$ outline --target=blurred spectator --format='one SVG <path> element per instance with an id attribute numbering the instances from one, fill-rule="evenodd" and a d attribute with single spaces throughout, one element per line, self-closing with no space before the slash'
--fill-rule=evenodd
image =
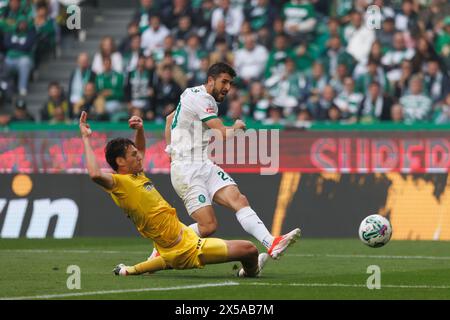
<path id="1" fill-rule="evenodd" d="M 309 0 L 290 0 L 283 6 L 282 13 L 285 20 L 284 27 L 286 33 L 292 37 L 293 44 L 298 44 L 302 40 L 311 40 L 312 33 L 315 29 L 317 22 L 316 13 L 314 7 Z"/>
<path id="2" fill-rule="evenodd" d="M 335 91 L 333 87 L 329 85 L 326 85 L 323 90 L 322 94 L 318 96 L 311 96 L 307 104 L 307 107 L 315 120 L 326 120 L 328 115 L 328 110 L 334 103 L 335 95 Z"/>
<path id="3" fill-rule="evenodd" d="M 409 60 L 405 60 L 401 62 L 401 77 L 399 80 L 394 83 L 394 93 L 395 97 L 399 98 L 407 93 L 409 88 L 409 82 L 411 78 L 413 75 L 413 71 L 412 62 Z"/>
<path id="4" fill-rule="evenodd" d="M 324 63 L 325 69 L 329 76 L 333 77 L 337 72 L 337 68 L 338 64 L 345 64 L 348 70 L 352 71 L 355 63 L 353 57 L 344 50 L 346 49 L 342 47 L 340 38 L 337 36 L 332 36 L 328 42 L 327 46 L 328 48 L 323 55 L 322 60 Z"/>
<path id="5" fill-rule="evenodd" d="M 403 107 L 401 104 L 397 103 L 392 106 L 390 114 L 390 120 L 394 123 L 402 123 L 404 122 L 403 111 Z"/>
<path id="6" fill-rule="evenodd" d="M 180 48 L 186 45 L 188 38 L 191 34 L 196 34 L 196 29 L 192 26 L 191 17 L 192 16 L 187 15 L 183 15 L 178 21 L 178 25 L 177 27 L 173 29 L 172 33 L 174 37 L 176 42 L 176 46 Z"/>
<path id="7" fill-rule="evenodd" d="M 246 115 L 244 113 L 243 106 L 241 101 L 242 100 L 238 98 L 230 101 L 228 110 L 227 114 L 224 118 L 225 121 L 229 122 L 233 122 L 239 119 L 243 120 L 245 123 L 246 119 Z"/>
<path id="8" fill-rule="evenodd" d="M 253 35 L 255 40 L 256 42 L 257 40 L 257 35 L 252 30 L 249 21 L 244 21 L 241 26 L 241 28 L 239 34 L 234 39 L 233 49 L 235 50 L 243 48 L 246 45 L 244 44 L 246 36 Z"/>
<path id="9" fill-rule="evenodd" d="M 263 28 L 270 28 L 272 25 L 275 18 L 278 14 L 277 9 L 269 0 L 258 0 L 254 1 L 251 1 L 244 10 L 245 20 L 250 22 L 250 27 L 251 25 L 252 30 L 258 31 Z"/>
<path id="10" fill-rule="evenodd" d="M 304 72 L 309 73 L 312 67 L 312 65 L 315 59 L 309 49 L 310 47 L 307 42 L 302 42 L 295 49 L 294 48 L 296 65 L 298 70 Z"/>
<path id="11" fill-rule="evenodd" d="M 143 54 L 141 48 L 141 37 L 139 34 L 135 34 L 137 35 L 132 36 L 129 49 L 123 53 L 123 60 L 124 72 L 125 74 L 130 72 L 136 69 L 138 60 L 141 54 L 142 55 Z"/>
<path id="12" fill-rule="evenodd" d="M 434 123 L 439 124 L 449 124 L 450 122 L 450 93 L 448 93 L 443 101 L 437 104 L 435 109 L 434 112 L 433 119 L 434 117 Z"/>
<path id="13" fill-rule="evenodd" d="M 299 110 L 297 114 L 296 120 L 294 124 L 297 127 L 310 127 L 313 120 L 313 118 L 309 110 L 307 109 L 302 109 L 304 108 L 300 109 Z"/>
<path id="14" fill-rule="evenodd" d="M 395 19 L 391 17 L 389 17 L 383 21 L 381 29 L 376 30 L 376 35 L 377 39 L 380 43 L 384 52 L 385 52 L 392 49 L 393 38 L 395 33 Z"/>
<path id="15" fill-rule="evenodd" d="M 393 83 L 398 80 L 402 77 L 402 73 L 400 67 L 403 60 L 408 60 L 412 59 L 415 53 L 415 50 L 411 48 L 410 49 L 406 48 L 405 43 L 404 37 L 402 32 L 396 32 L 393 39 L 393 49 L 388 51 L 384 54 L 382 59 L 382 63 L 387 72 L 387 76 L 390 82 Z"/>
<path id="16" fill-rule="evenodd" d="M 416 52 L 414 56 L 411 61 L 413 65 L 413 73 L 416 73 L 425 71 L 426 62 L 430 60 L 438 60 L 439 58 L 432 46 L 424 36 L 422 36 L 417 39 L 416 44 Z"/>
<path id="17" fill-rule="evenodd" d="M 84 88 L 87 83 L 95 81 L 96 74 L 90 69 L 90 62 L 88 53 L 83 52 L 78 55 L 77 63 L 77 67 L 71 74 L 68 87 L 68 95 L 70 104 L 73 105 L 77 103 L 83 96 Z"/>
<path id="18" fill-rule="evenodd" d="M 266 118 L 267 114 L 267 110 L 269 106 L 269 101 L 266 94 L 265 89 L 262 83 L 258 81 L 250 83 L 250 88 L 245 107 L 249 111 L 249 115 L 256 120 L 262 120 Z"/>
<path id="19" fill-rule="evenodd" d="M 360 122 L 366 123 L 382 121 L 387 121 L 391 119 L 391 108 L 393 104 L 393 100 L 387 95 L 383 95 L 383 93 L 380 84 L 377 82 L 372 82 L 368 89 L 368 93 L 362 102 L 360 103 L 358 113 Z"/>
<path id="20" fill-rule="evenodd" d="M 27 111 L 27 106 L 25 101 L 21 99 L 18 99 L 15 104 L 15 109 L 14 107 L 13 113 L 10 119 L 11 122 L 21 122 L 19 121 L 28 122 L 32 122 L 35 120 L 33 116 Z"/>
<path id="21" fill-rule="evenodd" d="M 450 68 L 450 15 L 449 15 L 444 19 L 443 24 L 443 28 L 438 33 L 435 42 L 436 51 L 446 60 L 447 64 L 447 68 Z"/>
<path id="22" fill-rule="evenodd" d="M 208 54 L 201 47 L 200 38 L 195 34 L 190 34 L 187 40 L 187 46 L 185 46 L 185 50 L 187 57 L 187 74 L 188 78 L 191 78 L 194 72 L 200 69 L 201 58 L 206 56 Z"/>
<path id="23" fill-rule="evenodd" d="M 50 118 L 49 123 L 50 124 L 70 124 L 71 122 L 69 117 L 61 106 L 57 106 L 53 111 L 52 117 Z"/>
<path id="24" fill-rule="evenodd" d="M 95 54 L 92 64 L 92 69 L 97 75 L 104 72 L 104 60 L 108 57 L 112 62 L 112 69 L 117 72 L 121 73 L 123 70 L 123 61 L 122 56 L 120 52 L 116 51 L 114 38 L 107 36 L 101 40 L 100 51 Z"/>
<path id="25" fill-rule="evenodd" d="M 142 34 L 141 46 L 144 51 L 144 54 L 147 56 L 152 54 L 154 50 L 158 49 L 158 48 L 162 47 L 164 39 L 170 34 L 170 32 L 165 25 L 161 24 L 161 20 L 158 15 L 154 15 L 150 17 L 150 24 L 149 28 L 145 30 Z"/>
<path id="26" fill-rule="evenodd" d="M 164 57 L 170 54 L 174 61 L 183 71 L 183 72 L 187 72 L 187 67 L 188 59 L 186 51 L 183 47 L 177 48 L 175 43 L 175 39 L 173 35 L 169 35 L 165 37 L 163 42 L 163 46 L 154 50 L 152 56 L 157 64 L 160 64 L 164 59 Z"/>
<path id="27" fill-rule="evenodd" d="M 332 104 L 328 110 L 327 113 L 327 121 L 331 123 L 339 123 L 342 119 L 342 113 L 340 108 L 333 104 Z"/>
<path id="28" fill-rule="evenodd" d="M 267 49 L 260 45 L 256 44 L 255 36 L 252 34 L 246 36 L 244 40 L 244 48 L 238 49 L 235 53 L 235 66 L 237 75 L 241 79 L 246 83 L 248 83 L 252 80 L 257 80 L 261 78 L 263 74 L 267 61 L 268 57 Z"/>
<path id="29" fill-rule="evenodd" d="M 81 112 L 84 111 L 88 113 L 88 119 L 96 121 L 108 121 L 110 116 L 106 113 L 105 104 L 105 100 L 103 96 L 97 94 L 94 82 L 89 82 L 85 85 L 82 98 L 78 102 L 73 105 L 73 119 L 76 120 L 81 116 Z"/>
<path id="30" fill-rule="evenodd" d="M 295 62 L 291 59 L 287 57 L 285 64 L 285 69 L 282 74 L 277 74 L 266 80 L 265 84 L 268 89 L 269 94 L 272 99 L 272 104 L 278 107 L 282 107 L 284 116 L 287 117 L 292 114 L 293 109 L 297 107 L 301 101 L 306 100 L 307 96 L 307 90 L 306 92 L 307 82 L 305 76 L 296 70 Z"/>
<path id="31" fill-rule="evenodd" d="M 155 93 L 152 87 L 152 82 L 151 75 L 149 71 L 145 69 L 145 56 L 140 56 L 137 64 L 137 68 L 129 73 L 127 79 L 127 83 L 125 89 L 125 100 L 128 104 L 128 109 L 131 110 L 131 108 L 149 109 L 151 104 L 151 100 Z"/>
<path id="32" fill-rule="evenodd" d="M 225 62 L 231 65 L 235 64 L 234 63 L 234 57 L 233 53 L 229 49 L 227 43 L 225 39 L 218 39 L 215 44 L 214 49 L 215 50 L 210 53 L 210 61 L 211 65 L 218 62 Z"/>
<path id="33" fill-rule="evenodd" d="M 344 80 L 344 86 L 343 90 L 339 93 L 334 101 L 335 105 L 339 108 L 341 115 L 342 119 L 351 119 L 352 121 L 356 121 L 358 110 L 362 100 L 365 98 L 361 93 L 355 91 L 355 84 L 354 80 L 350 77 L 346 77 Z"/>
<path id="34" fill-rule="evenodd" d="M 16 31 L 19 20 L 23 19 L 27 20 L 30 19 L 31 11 L 27 11 L 21 4 L 21 0 L 9 0 L 9 3 L 7 0 L 7 5 L 0 13 L 0 32 L 7 33 L 13 33 Z"/>
<path id="35" fill-rule="evenodd" d="M 336 72 L 331 78 L 329 82 L 330 85 L 334 88 L 336 92 L 341 92 L 344 88 L 344 79 L 348 76 L 350 75 L 346 64 L 342 63 L 339 63 L 337 67 Z"/>
<path id="36" fill-rule="evenodd" d="M 18 73 L 18 80 L 19 94 L 23 96 L 27 95 L 28 89 L 28 83 L 30 74 L 33 68 L 33 51 L 36 40 L 36 33 L 34 28 L 30 27 L 26 18 L 19 18 L 16 31 L 5 35 L 4 43 L 7 51 L 6 54 L 6 65 L 9 71 Z"/>
<path id="37" fill-rule="evenodd" d="M 173 77 L 173 68 L 169 65 L 165 65 L 162 69 L 160 78 L 155 88 L 155 105 L 153 109 L 155 113 L 156 118 L 162 121 L 163 119 L 175 109 L 180 97 L 182 90 L 178 84 L 175 81 Z"/>
<path id="38" fill-rule="evenodd" d="M 376 82 L 380 84 L 382 92 L 390 93 L 390 85 L 385 73 L 382 67 L 378 65 L 376 61 L 372 60 L 369 60 L 366 70 L 357 78 L 356 83 L 356 87 L 357 91 L 362 93 L 365 95 L 367 93 L 369 86 L 372 82 Z"/>
<path id="39" fill-rule="evenodd" d="M 197 9 L 194 13 L 194 17 L 193 20 L 194 24 L 198 29 L 198 34 L 203 40 L 211 31 L 211 23 L 210 23 L 212 16 L 214 8 L 214 4 L 213 0 L 205 0 L 201 1 L 201 7 Z"/>
<path id="40" fill-rule="evenodd" d="M 71 117 L 71 110 L 67 101 L 64 95 L 63 90 L 58 82 L 51 82 L 48 87 L 48 99 L 41 110 L 41 120 L 46 121 L 56 119 L 53 121 L 59 122 L 61 121 L 64 122 Z"/>
<path id="41" fill-rule="evenodd" d="M 121 41 L 119 45 L 118 50 L 123 56 L 132 51 L 131 46 L 133 39 L 136 35 L 140 35 L 138 22 L 133 21 L 128 24 L 127 31 L 127 36 L 124 37 Z"/>
<path id="42" fill-rule="evenodd" d="M 438 33 L 446 16 L 450 14 L 450 5 L 448 0 L 432 0 L 428 8 L 420 11 L 419 16 L 419 23 L 421 26 L 422 31 L 426 34 L 427 39 L 431 41 L 434 37 L 434 33 Z"/>
<path id="43" fill-rule="evenodd" d="M 194 87 L 207 82 L 207 72 L 209 68 L 210 64 L 210 61 L 208 56 L 203 56 L 200 61 L 200 65 L 199 69 L 193 72 L 192 76 L 189 80 L 187 86 L 188 87 Z"/>
<path id="44" fill-rule="evenodd" d="M 401 31 L 405 31 L 418 32 L 418 13 L 417 15 L 418 7 L 418 3 L 411 0 L 403 0 L 401 10 L 395 17 L 395 26 L 397 30 Z"/>
<path id="45" fill-rule="evenodd" d="M 344 45 L 346 44 L 342 31 L 340 27 L 340 22 L 338 18 L 334 17 L 330 17 L 328 20 L 327 24 L 327 28 L 324 28 L 326 29 L 320 31 L 314 40 L 317 46 L 318 55 L 322 55 L 327 48 L 328 43 L 331 37 L 332 37 L 336 36 L 340 38 L 342 44 Z"/>
<path id="46" fill-rule="evenodd" d="M 431 98 L 434 103 L 442 101 L 450 90 L 450 82 L 448 76 L 441 72 L 439 62 L 436 60 L 430 60 L 426 65 L 426 70 L 424 79 L 425 91 L 430 98 Z"/>
<path id="47" fill-rule="evenodd" d="M 122 103 L 124 92 L 124 78 L 122 74 L 112 69 L 112 59 L 106 56 L 103 60 L 103 68 L 104 72 L 97 74 L 95 81 L 96 86 L 96 90 L 98 94 L 104 97 L 106 101 L 105 107 L 108 114 L 111 115 L 115 113 L 123 110 Z"/>
<path id="48" fill-rule="evenodd" d="M 315 62 L 313 65 L 311 74 L 307 79 L 308 88 L 312 96 L 318 96 L 329 82 L 329 79 L 324 70 L 323 64 L 319 62 Z"/>
<path id="49" fill-rule="evenodd" d="M 172 0 L 170 5 L 166 6 L 163 6 L 161 12 L 163 16 L 163 23 L 170 29 L 174 29 L 178 22 L 184 17 L 189 17 L 189 20 L 192 21 L 194 15 L 191 6 L 191 0 Z"/>
<path id="50" fill-rule="evenodd" d="M 285 125 L 287 120 L 283 119 L 283 115 L 282 108 L 273 106 L 271 104 L 268 109 L 268 114 L 266 118 L 267 119 L 264 119 L 262 123 L 265 125 Z"/>
<path id="51" fill-rule="evenodd" d="M 264 73 L 265 78 L 270 78 L 274 74 L 278 74 L 283 72 L 285 60 L 288 58 L 295 59 L 295 52 L 289 47 L 289 43 L 286 34 L 282 33 L 275 36 L 274 42 L 274 48 L 270 51 L 265 69 L 265 75 Z"/>
<path id="52" fill-rule="evenodd" d="M 216 28 L 214 31 L 210 32 L 209 36 L 206 38 L 205 47 L 208 51 L 214 50 L 218 43 L 224 43 L 228 50 L 232 47 L 233 39 L 231 35 L 226 32 L 226 27 L 225 20 L 219 20 L 217 23 Z"/>
<path id="53" fill-rule="evenodd" d="M 157 73 L 158 77 L 161 77 L 162 72 L 165 67 L 168 66 L 170 67 L 173 79 L 181 88 L 186 88 L 188 80 L 186 72 L 179 66 L 177 65 L 172 53 L 166 52 L 162 61 L 158 64 L 157 65 Z M 158 82 L 159 80 L 155 81 Z"/>
<path id="54" fill-rule="evenodd" d="M 34 25 L 36 29 L 37 35 L 37 43 L 36 64 L 39 64 L 42 55 L 46 53 L 56 49 L 56 22 L 50 17 L 48 5 L 44 2 L 39 2 L 36 8 L 36 15 L 34 19 Z"/>
<path id="55" fill-rule="evenodd" d="M 410 81 L 409 87 L 409 93 L 405 95 L 400 98 L 400 102 L 404 108 L 403 111 L 405 120 L 409 122 L 424 121 L 428 121 L 429 119 L 432 108 L 432 101 L 429 97 L 424 94 L 423 89 L 423 79 L 419 76 L 413 76 Z"/>
<path id="56" fill-rule="evenodd" d="M 155 15 L 159 13 L 158 1 L 148 0 L 140 0 L 140 6 L 139 8 L 134 15 L 133 20 L 134 23 L 137 23 L 141 33 L 142 32 L 143 32 L 148 28 L 149 24 L 149 20 L 150 16 Z"/>
<path id="57" fill-rule="evenodd" d="M 219 7 L 214 10 L 212 15 L 211 22 L 211 26 L 213 31 L 217 30 L 217 26 L 220 21 L 224 21 L 225 25 L 226 33 L 232 36 L 237 36 L 241 28 L 241 26 L 244 20 L 244 16 L 241 8 L 237 7 L 231 7 L 230 0 L 218 0 Z"/>

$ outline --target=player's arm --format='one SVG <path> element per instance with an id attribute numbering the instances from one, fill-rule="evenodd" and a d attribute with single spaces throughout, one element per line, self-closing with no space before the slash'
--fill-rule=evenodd
<path id="1" fill-rule="evenodd" d="M 244 122 L 243 121 L 239 119 L 235 121 L 235 123 L 231 126 L 225 126 L 222 121 L 222 120 L 216 117 L 214 118 L 209 120 L 204 123 L 210 128 L 219 131 L 224 139 L 232 138 L 235 134 L 235 130 L 239 130 L 240 129 L 245 130 L 246 126 Z"/>
<path id="2" fill-rule="evenodd" d="M 135 130 L 136 130 L 135 139 L 135 143 L 136 147 L 141 154 L 144 159 L 145 155 L 146 145 L 144 130 L 143 124 L 143 120 L 139 117 L 138 116 L 134 116 L 129 119 L 129 127 Z"/>
<path id="3" fill-rule="evenodd" d="M 87 162 L 87 167 L 90 178 L 95 182 L 105 188 L 109 190 L 114 187 L 114 182 L 112 174 L 103 172 L 98 164 L 97 160 L 94 153 L 90 143 L 90 137 L 92 133 L 89 125 L 86 121 L 87 117 L 87 113 L 83 111 L 81 114 L 79 124 L 80 131 L 82 138 L 83 143 Z"/>
<path id="4" fill-rule="evenodd" d="M 170 145 L 171 141 L 171 126 L 175 113 L 175 111 L 174 111 L 167 116 L 166 117 L 165 132 L 165 136 L 166 144 L 169 145 Z"/>

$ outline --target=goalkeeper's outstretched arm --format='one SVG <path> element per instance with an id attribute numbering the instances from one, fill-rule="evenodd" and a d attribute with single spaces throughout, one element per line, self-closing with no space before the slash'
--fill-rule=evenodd
<path id="1" fill-rule="evenodd" d="M 87 163 L 87 167 L 90 178 L 95 182 L 100 185 L 107 189 L 112 189 L 114 186 L 114 182 L 112 174 L 103 172 L 98 164 L 94 153 L 90 144 L 90 137 L 92 132 L 88 123 L 87 125 L 87 113 L 83 111 L 80 117 L 79 125 L 82 138 L 84 146 Z"/>

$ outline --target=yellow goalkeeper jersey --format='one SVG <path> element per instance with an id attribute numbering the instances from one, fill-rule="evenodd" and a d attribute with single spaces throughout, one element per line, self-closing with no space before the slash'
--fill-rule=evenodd
<path id="1" fill-rule="evenodd" d="M 171 206 L 160 194 L 155 188 L 151 180 L 146 177 L 144 173 L 140 173 L 136 175 L 130 174 L 113 174 L 114 186 L 112 190 L 106 190 L 111 196 L 116 204 L 125 211 L 129 218 L 133 221 L 139 232 L 143 237 L 153 239 L 160 247 L 168 247 L 174 244 L 179 237 L 182 226 L 176 214 L 176 209 Z"/>

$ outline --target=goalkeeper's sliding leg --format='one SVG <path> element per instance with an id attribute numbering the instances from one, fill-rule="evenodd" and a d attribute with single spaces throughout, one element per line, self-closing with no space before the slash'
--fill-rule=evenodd
<path id="1" fill-rule="evenodd" d="M 121 276 L 136 275 L 147 273 L 152 273 L 167 269 L 180 269 L 203 268 L 204 265 L 230 262 L 235 261 L 241 262 L 242 266 L 237 275 L 241 277 L 255 277 L 259 276 L 268 258 L 267 253 L 258 254 L 258 250 L 254 244 L 248 241 L 242 240 L 224 240 L 216 238 L 201 239 L 199 237 L 193 250 L 188 250 L 185 254 L 179 255 L 177 250 L 165 249 L 158 248 L 160 255 L 156 257 L 132 266 L 127 266 L 121 263 L 114 269 L 114 273 Z"/>

